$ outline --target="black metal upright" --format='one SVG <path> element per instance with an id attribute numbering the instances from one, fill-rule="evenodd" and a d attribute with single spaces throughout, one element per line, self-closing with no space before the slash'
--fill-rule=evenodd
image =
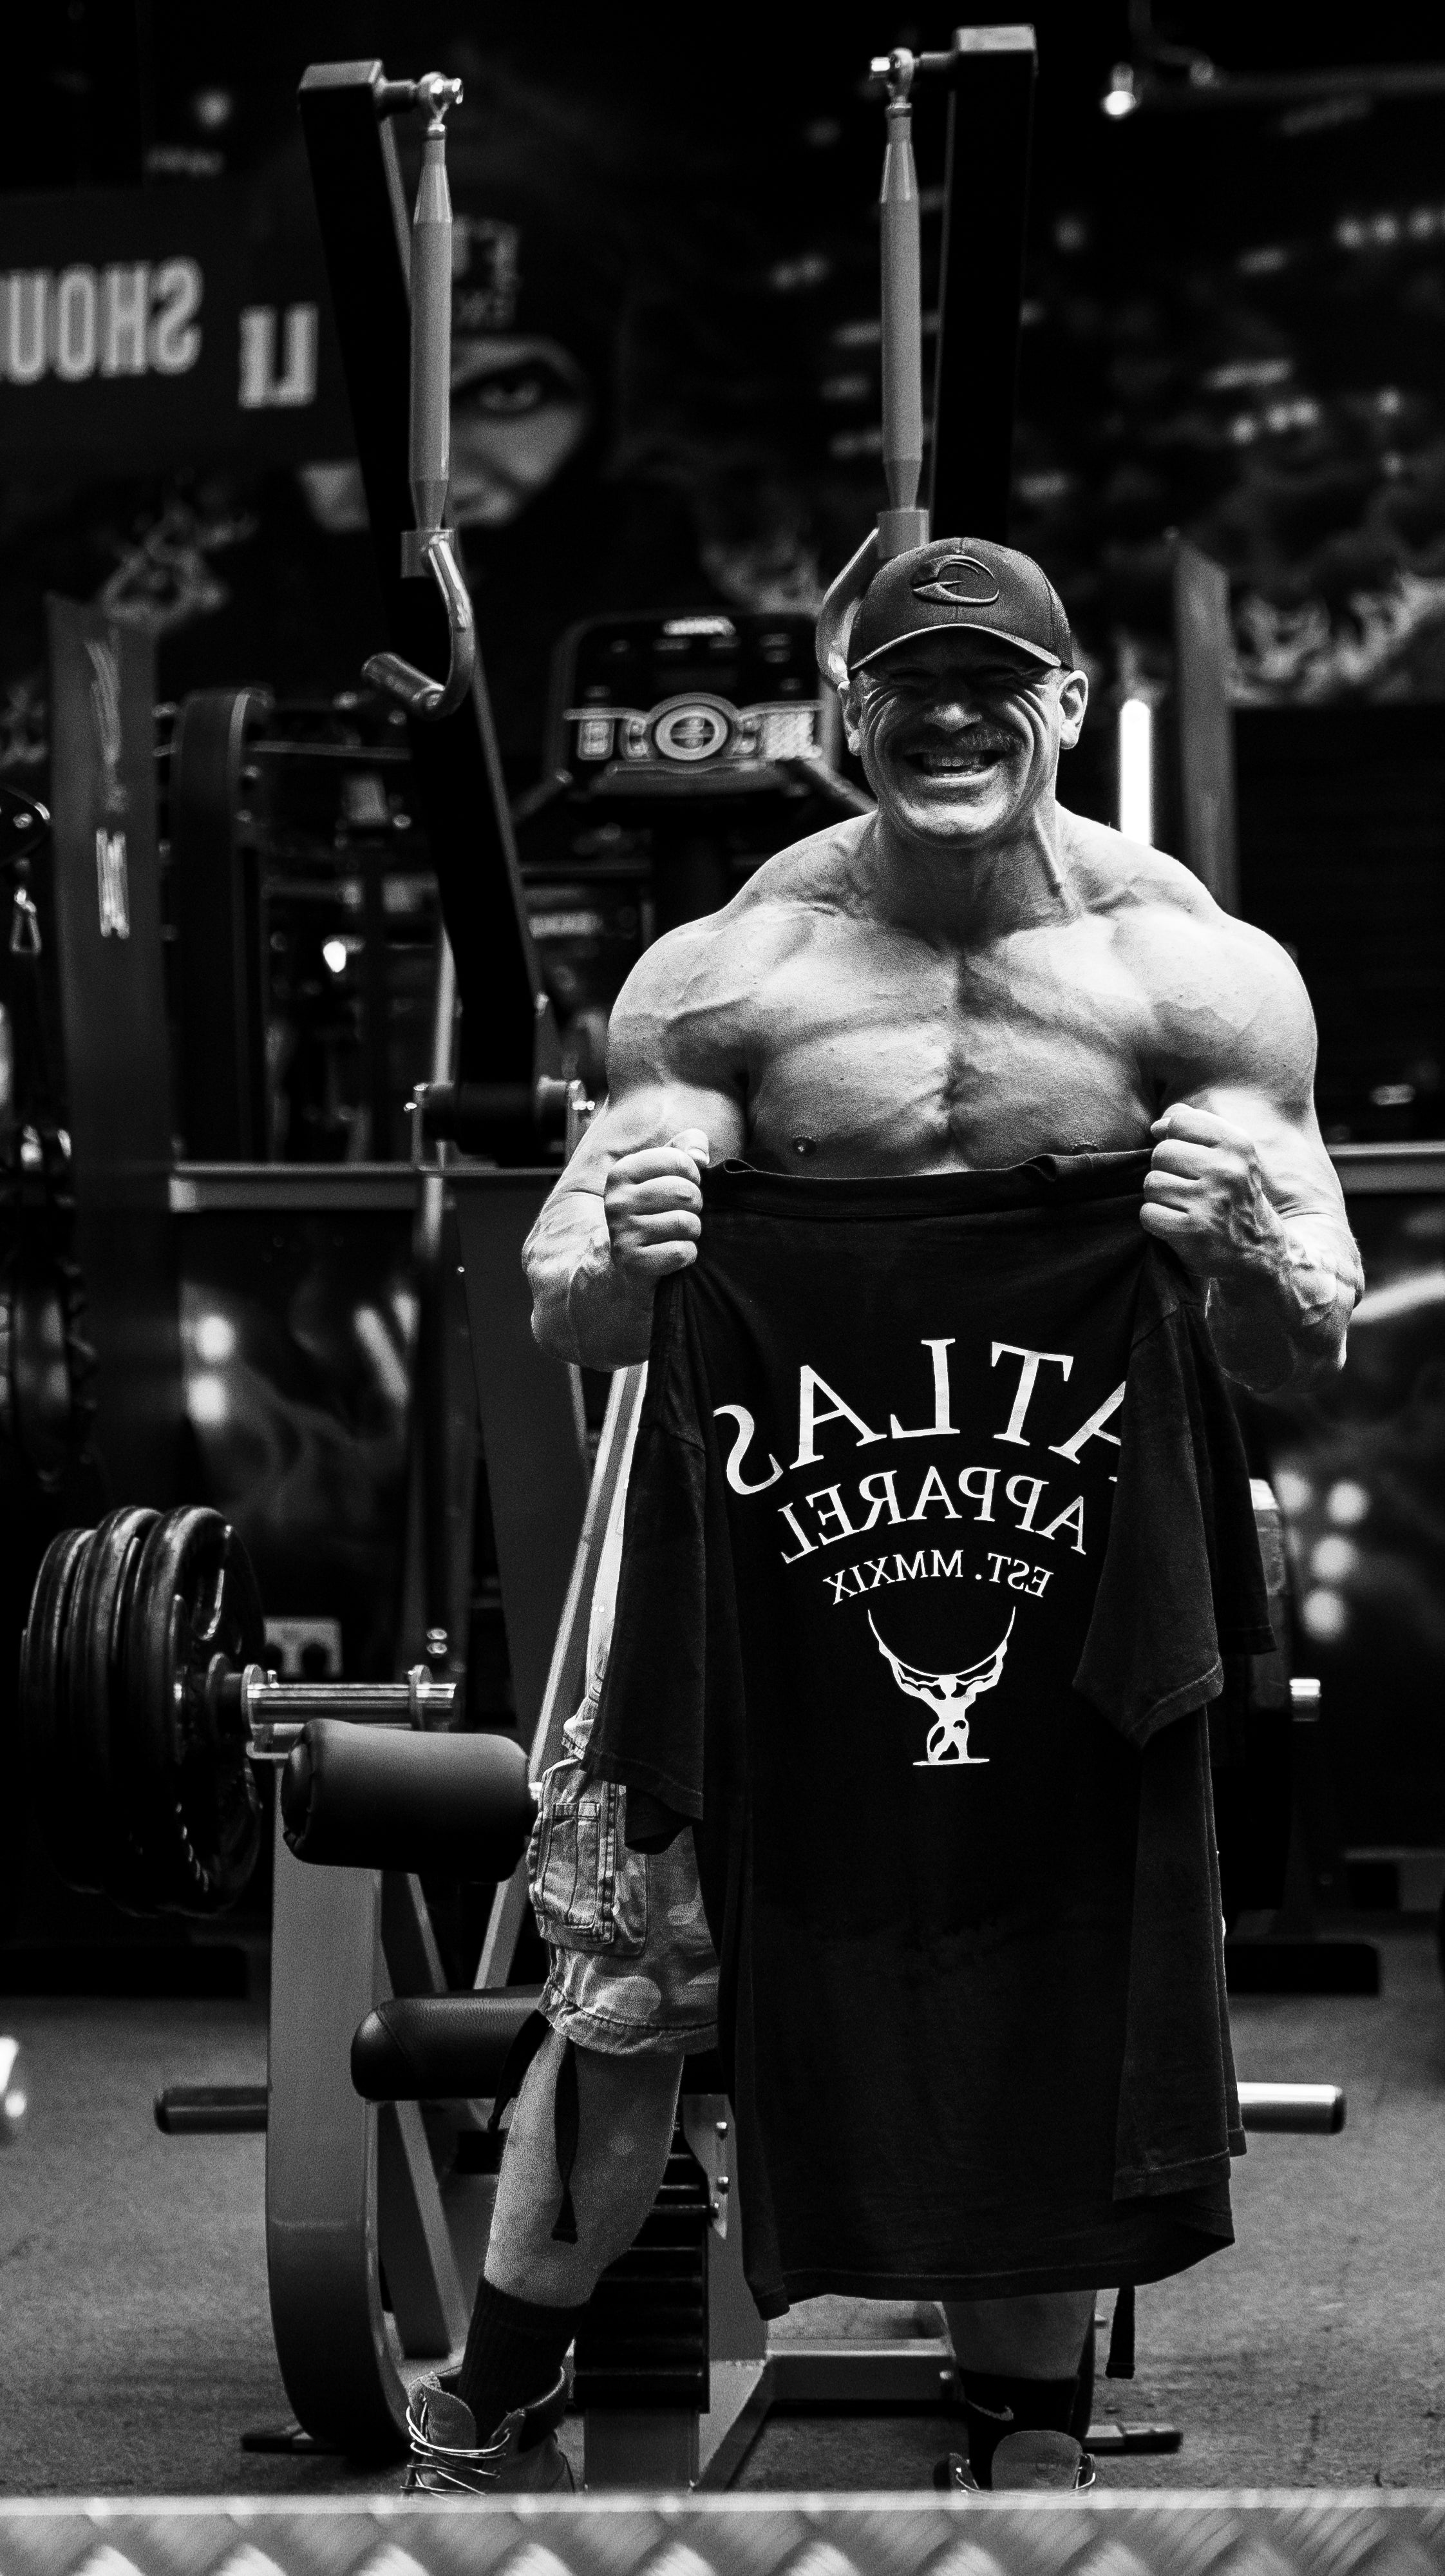
<path id="1" fill-rule="evenodd" d="M 183 967 L 177 996 L 181 1043 L 180 1119 L 184 1153 L 192 1160 L 266 1160 L 269 1153 L 265 1005 L 262 976 L 258 850 L 259 780 L 245 777 L 250 740 L 271 713 L 272 701 L 265 690 L 245 688 L 197 691 L 182 705 L 172 742 L 169 797 L 172 901 Z"/>
<path id="2" fill-rule="evenodd" d="M 934 533 L 1006 539 L 1023 280 L 1036 57 L 1034 30 L 1029 24 L 962 27 L 954 33 L 947 129 L 946 189 L 929 502 Z"/>
<path id="3" fill-rule="evenodd" d="M 184 1494 L 184 1388 L 175 1241 L 167 1191 L 172 1151 L 171 1073 L 163 971 L 154 753 L 154 643 L 144 630 L 98 609 L 52 597 L 47 604 L 51 698 L 52 858 L 60 1005 L 75 1192 L 75 1249 L 85 1281 L 91 1338 L 97 1354 L 97 1446 L 114 1499 L 168 1508 Z"/>
<path id="4" fill-rule="evenodd" d="M 409 316 L 409 227 L 393 134 L 378 108 L 385 77 L 379 62 L 312 65 L 301 83 L 300 108 L 369 517 L 389 645 L 413 663 L 442 675 L 448 666 L 448 628 L 433 583 L 401 577 L 401 538 L 415 524 L 408 478 Z M 417 793 L 432 850 L 462 1005 L 459 1074 L 470 1083 L 527 1082 L 534 1071 L 556 1072 L 560 1056 L 525 912 L 512 828 L 484 680 L 480 670 L 470 698 L 449 718 L 408 722 Z M 519 1130 L 516 1149 L 524 1158 L 536 1149 Z"/>

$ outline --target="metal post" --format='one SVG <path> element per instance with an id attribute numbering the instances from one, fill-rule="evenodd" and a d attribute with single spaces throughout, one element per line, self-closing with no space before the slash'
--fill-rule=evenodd
<path id="1" fill-rule="evenodd" d="M 479 1407 L 518 1730 L 529 1741 L 541 1706 L 587 1502 L 589 1468 L 577 1432 L 569 1372 L 538 1348 L 531 1331 L 531 1301 L 522 1267 L 522 1247 L 550 1188 L 551 1174 L 490 1171 L 458 1163 L 448 1174 L 457 1210 Z"/>
<path id="2" fill-rule="evenodd" d="M 948 117 L 944 226 L 929 503 L 935 533 L 1006 539 L 1022 293 L 1036 53 L 1033 27 L 1019 24 L 959 28 L 954 32 Z"/>
<path id="3" fill-rule="evenodd" d="M 171 746 L 169 797 L 172 901 L 179 944 L 180 1118 L 185 1153 L 192 1160 L 265 1161 L 269 1148 L 265 1051 L 265 1004 L 258 868 L 260 778 L 247 758 L 251 741 L 271 712 L 272 700 L 262 689 L 244 688 L 196 691 L 181 706 Z"/>
<path id="4" fill-rule="evenodd" d="M 538 1779 L 559 1753 L 562 1726 L 578 1705 L 585 1687 L 587 1643 L 592 1596 L 607 1529 L 628 1471 L 645 1382 L 645 1367 L 639 1364 L 614 1373 L 587 1501 L 534 1730 L 529 1761 L 531 1777 Z M 525 1856 L 509 1881 L 497 1889 L 476 1974 L 478 1988 L 507 1982 L 521 1931 L 530 1918 Z"/>
<path id="5" fill-rule="evenodd" d="M 910 95 L 915 65 L 913 55 L 900 48 L 889 59 L 890 94 L 886 110 L 887 140 L 880 196 L 881 304 L 881 356 L 883 461 L 890 506 L 878 518 L 878 551 L 883 560 L 928 541 L 928 515 L 916 505 L 923 461 L 921 265 L 918 186 L 912 144 Z"/>
<path id="6" fill-rule="evenodd" d="M 1179 765 L 1180 855 L 1226 912 L 1238 913 L 1240 906 L 1233 721 L 1227 686 L 1232 647 L 1228 577 L 1223 568 L 1183 539 L 1176 546 L 1173 573 L 1176 715 Z"/>
<path id="7" fill-rule="evenodd" d="M 409 465 L 412 496 L 418 530 L 441 526 L 450 480 L 450 366 L 452 255 L 452 213 L 445 159 L 445 126 L 438 112 L 429 122 L 411 239 L 411 277 L 412 336 L 409 415 Z"/>

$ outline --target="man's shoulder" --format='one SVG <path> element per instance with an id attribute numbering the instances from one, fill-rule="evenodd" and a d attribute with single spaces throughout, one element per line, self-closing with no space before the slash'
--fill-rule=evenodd
<path id="1" fill-rule="evenodd" d="M 730 958 L 759 961 L 775 950 L 793 946 L 805 916 L 845 905 L 857 843 L 871 818 L 851 816 L 785 847 L 759 865 L 724 907 L 665 932 L 643 955 L 650 979 L 687 979 Z"/>
<path id="2" fill-rule="evenodd" d="M 1206 1083 L 1242 1083 L 1293 1099 L 1312 1079 L 1315 1045 L 1313 1014 L 1305 987 L 1290 953 L 1263 930 L 1224 911 L 1192 872 L 1175 859 L 1092 823 L 1077 848 L 1086 909 L 1107 920 L 1120 962 L 1145 1012 L 1144 1053 L 1178 1091 Z"/>
<path id="3" fill-rule="evenodd" d="M 774 909 L 813 902 L 828 905 L 839 901 L 854 877 L 860 844 L 872 827 L 872 814 L 842 817 L 774 853 L 755 870 L 728 909 L 741 917 L 749 913 L 765 915 Z"/>
<path id="4" fill-rule="evenodd" d="M 1250 990 L 1296 991 L 1300 981 L 1289 955 L 1267 932 L 1226 912 L 1191 869 L 1173 857 L 1090 819 L 1070 816 L 1073 847 L 1087 910 L 1110 921 L 1126 958 L 1151 986 L 1161 974 L 1177 985 L 1181 972 L 1200 980 L 1229 979 Z"/>
<path id="5" fill-rule="evenodd" d="M 1193 872 L 1168 854 L 1094 819 L 1060 809 L 1060 818 L 1066 828 L 1069 853 L 1089 909 L 1115 915 L 1124 922 L 1137 913 L 1162 910 L 1204 920 L 1212 913 L 1226 919 Z"/>
<path id="6" fill-rule="evenodd" d="M 666 931 L 648 946 L 634 967 L 618 1001 L 624 1018 L 666 1016 L 683 1008 L 705 1012 L 723 1007 L 731 1018 L 757 993 L 761 977 L 796 954 L 816 916 L 846 907 L 853 851 L 869 817 L 849 818 L 789 845 L 763 862 L 724 907 Z"/>

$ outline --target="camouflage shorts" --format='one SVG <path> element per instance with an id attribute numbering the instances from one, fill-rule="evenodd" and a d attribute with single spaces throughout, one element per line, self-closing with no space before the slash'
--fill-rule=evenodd
<path id="1" fill-rule="evenodd" d="M 718 1966 L 702 1908 L 691 1833 L 682 1834 L 664 1853 L 644 1854 L 627 1849 L 624 1836 L 626 1792 L 615 1784 L 586 1777 L 581 1764 L 597 1706 L 591 1694 L 562 1732 L 566 1753 L 544 1773 L 528 1860 L 530 1899 L 551 1957 L 540 2009 L 552 2027 L 581 2046 L 616 2055 L 694 2053 L 716 2047 Z"/>

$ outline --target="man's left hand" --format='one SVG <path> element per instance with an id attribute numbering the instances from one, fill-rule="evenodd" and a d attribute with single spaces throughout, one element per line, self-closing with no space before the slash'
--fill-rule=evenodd
<path id="1" fill-rule="evenodd" d="M 1257 1149 L 1247 1133 L 1206 1110 L 1175 1104 L 1153 1123 L 1154 1151 L 1145 1182 L 1141 1222 L 1146 1232 L 1164 1243 L 1197 1275 L 1220 1278 L 1275 1265 L 1283 1227 L 1267 1193 Z"/>

